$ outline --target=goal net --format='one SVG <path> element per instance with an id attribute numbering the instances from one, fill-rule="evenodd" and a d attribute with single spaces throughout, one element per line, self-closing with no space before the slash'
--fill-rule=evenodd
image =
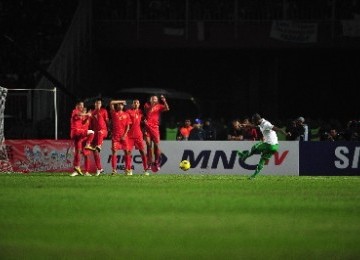
<path id="1" fill-rule="evenodd" d="M 58 114 L 57 107 L 57 93 L 56 88 L 48 89 L 16 89 L 8 88 L 7 90 L 5 118 L 5 123 L 4 130 L 7 140 L 20 139 L 58 139 L 58 122 L 57 118 Z"/>
<path id="2" fill-rule="evenodd" d="M 8 158 L 8 156 L 7 149 L 5 144 L 4 127 L 4 123 L 5 113 L 4 115 L 6 98 L 7 98 L 8 89 L 4 88 L 0 86 L 0 172 L 4 173 L 5 172 L 12 172 L 13 170 L 10 162 Z"/>

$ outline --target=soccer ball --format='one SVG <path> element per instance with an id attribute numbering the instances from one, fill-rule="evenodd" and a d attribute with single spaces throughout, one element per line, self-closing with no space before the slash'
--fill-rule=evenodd
<path id="1" fill-rule="evenodd" d="M 184 160 L 180 162 L 179 167 L 181 170 L 186 171 L 190 169 L 191 167 L 190 162 L 188 160 Z"/>

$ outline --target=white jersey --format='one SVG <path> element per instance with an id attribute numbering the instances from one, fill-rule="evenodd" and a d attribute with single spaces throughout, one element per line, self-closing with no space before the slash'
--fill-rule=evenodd
<path id="1" fill-rule="evenodd" d="M 271 129 L 275 126 L 268 121 L 263 118 L 262 117 L 259 127 L 262 133 L 264 138 L 264 142 L 273 145 L 278 144 L 278 138 L 276 132 L 273 130 Z"/>

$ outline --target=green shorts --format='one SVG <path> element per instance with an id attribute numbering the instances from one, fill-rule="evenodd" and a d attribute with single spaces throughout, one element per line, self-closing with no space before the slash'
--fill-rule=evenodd
<path id="1" fill-rule="evenodd" d="M 279 146 L 278 144 L 272 145 L 267 143 L 261 142 L 257 143 L 253 146 L 254 153 L 261 154 L 261 158 L 266 159 L 264 160 L 269 160 L 274 153 L 278 151 Z"/>

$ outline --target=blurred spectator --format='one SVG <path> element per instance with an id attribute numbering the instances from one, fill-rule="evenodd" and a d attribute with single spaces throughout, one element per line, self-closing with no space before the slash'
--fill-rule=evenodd
<path id="1" fill-rule="evenodd" d="M 244 135 L 243 130 L 241 126 L 240 122 L 238 119 L 234 119 L 231 123 L 231 125 L 228 132 L 227 139 L 230 140 L 242 141 L 244 139 Z"/>
<path id="2" fill-rule="evenodd" d="M 217 132 L 215 127 L 213 126 L 212 121 L 211 119 L 206 119 L 204 122 L 203 128 L 205 132 L 205 140 L 216 140 L 217 136 Z"/>
<path id="3" fill-rule="evenodd" d="M 179 128 L 178 131 L 177 136 L 177 140 L 181 140 L 185 141 L 188 140 L 190 133 L 190 132 L 193 128 L 193 126 L 191 124 L 191 120 L 189 119 L 185 119 L 184 124 L 184 125 Z"/>
<path id="4" fill-rule="evenodd" d="M 344 132 L 344 136 L 345 140 L 350 141 L 360 141 L 360 121 L 354 120 L 350 120 L 347 124 Z"/>
<path id="5" fill-rule="evenodd" d="M 286 140 L 291 141 L 300 141 L 303 136 L 304 136 L 305 130 L 303 126 L 301 125 L 299 120 L 298 119 L 294 119 L 296 120 L 291 121 L 290 126 L 289 124 L 285 131 L 288 133 L 290 133 L 290 135 L 287 135 Z"/>
<path id="6" fill-rule="evenodd" d="M 242 122 L 241 126 L 242 125 L 246 125 L 242 127 L 243 131 L 243 140 L 246 141 L 250 141 L 259 140 L 259 135 L 257 129 L 257 128 L 250 127 L 249 124 L 251 123 L 249 119 L 250 118 L 245 118 Z"/>
<path id="7" fill-rule="evenodd" d="M 168 122 L 166 122 L 165 127 L 165 140 L 177 140 L 178 130 L 179 132 L 180 123 L 176 121 L 174 116 L 171 116 Z M 162 134 L 159 135 L 163 136 Z M 161 127 L 160 130 L 161 132 Z"/>
<path id="8" fill-rule="evenodd" d="M 333 128 L 331 128 L 328 132 L 324 132 L 321 138 L 322 141 L 336 141 L 343 140 L 343 135 L 340 133 L 339 133 L 337 129 Z"/>
<path id="9" fill-rule="evenodd" d="M 309 128 L 307 124 L 306 125 L 304 117 L 299 117 L 296 119 L 297 123 L 298 126 L 303 128 L 303 131 L 302 130 L 299 132 L 304 132 L 302 133 L 304 134 L 300 134 L 300 141 L 308 141 L 310 140 L 309 133 Z"/>
<path id="10" fill-rule="evenodd" d="M 202 121 L 199 119 L 195 119 L 193 126 L 193 128 L 190 132 L 188 139 L 189 140 L 205 140 L 205 132 L 202 127 Z"/>
<path id="11" fill-rule="evenodd" d="M 213 124 L 216 129 L 217 136 L 217 140 L 227 140 L 228 126 L 226 123 L 225 117 L 224 119 L 223 117 L 218 120 L 214 121 Z"/>

